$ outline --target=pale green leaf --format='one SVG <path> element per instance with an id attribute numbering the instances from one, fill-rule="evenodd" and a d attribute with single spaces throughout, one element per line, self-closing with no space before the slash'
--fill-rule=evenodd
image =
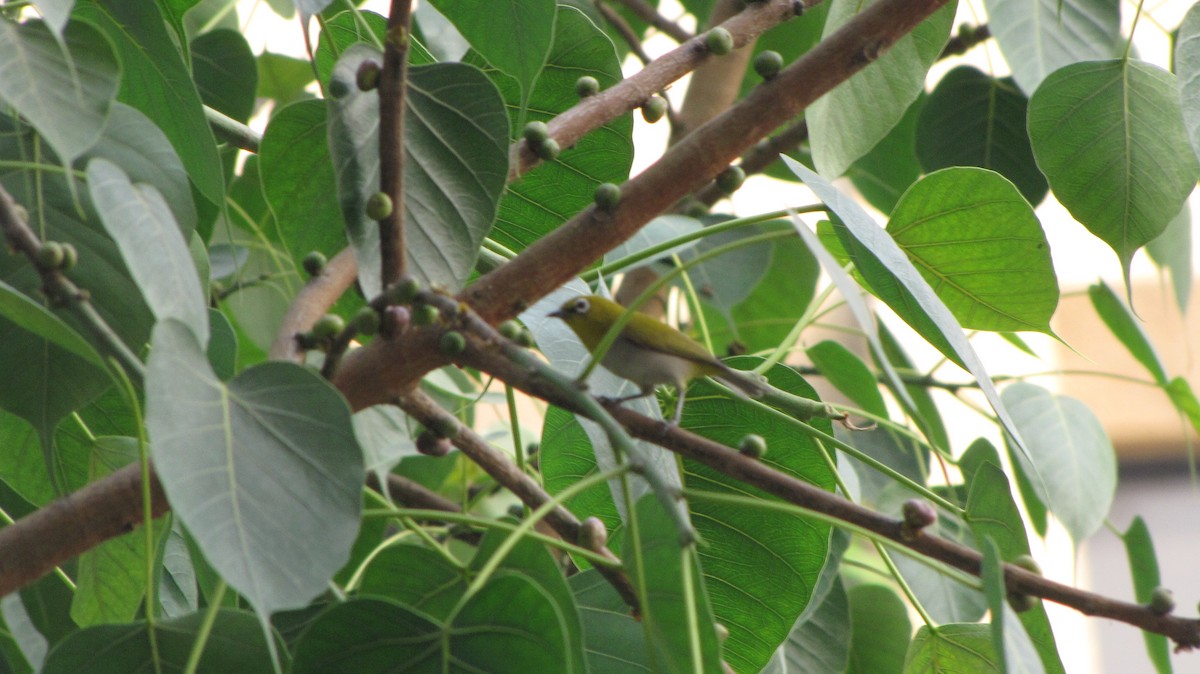
<path id="1" fill-rule="evenodd" d="M 1116 56 L 1121 45 L 1119 4 L 1110 0 L 985 0 L 989 27 L 1013 72 L 1017 83 L 1030 96 L 1048 75 L 1063 67 L 1082 61 L 1104 59 Z"/>

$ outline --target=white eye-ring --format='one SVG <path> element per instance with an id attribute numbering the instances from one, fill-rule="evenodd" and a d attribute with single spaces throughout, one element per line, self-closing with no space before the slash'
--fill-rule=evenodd
<path id="1" fill-rule="evenodd" d="M 576 314 L 582 315 L 587 313 L 590 307 L 588 300 L 584 298 L 577 298 L 572 307 L 572 312 Z"/>

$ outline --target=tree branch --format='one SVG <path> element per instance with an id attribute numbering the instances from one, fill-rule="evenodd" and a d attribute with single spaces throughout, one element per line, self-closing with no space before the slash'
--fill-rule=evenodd
<path id="1" fill-rule="evenodd" d="M 387 288 L 406 274 L 404 159 L 404 121 L 412 0 L 392 0 L 389 16 L 382 68 L 378 85 L 380 120 L 379 139 L 380 191 L 390 199 L 390 212 L 379 221 L 382 265 L 381 271 L 383 286 Z"/>
<path id="2" fill-rule="evenodd" d="M 659 14 L 655 8 L 643 0 L 617 0 L 639 18 L 681 44 L 694 37 L 677 23 L 666 18 Z"/>

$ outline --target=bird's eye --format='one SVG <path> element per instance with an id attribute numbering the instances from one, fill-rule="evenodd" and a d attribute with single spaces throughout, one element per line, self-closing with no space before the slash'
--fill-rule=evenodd
<path id="1" fill-rule="evenodd" d="M 580 314 L 585 314 L 589 309 L 589 304 L 587 300 L 583 298 L 578 298 L 575 302 L 572 308 L 573 313 Z"/>

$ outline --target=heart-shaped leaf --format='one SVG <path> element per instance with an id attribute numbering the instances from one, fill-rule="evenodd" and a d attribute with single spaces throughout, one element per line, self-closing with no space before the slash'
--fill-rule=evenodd
<path id="1" fill-rule="evenodd" d="M 1119 4 L 1105 0 L 985 0 L 989 27 L 1013 72 L 1016 81 L 1027 94 L 1032 95 L 1046 77 L 1063 67 L 1079 62 L 1114 57 L 1121 42 Z"/>

